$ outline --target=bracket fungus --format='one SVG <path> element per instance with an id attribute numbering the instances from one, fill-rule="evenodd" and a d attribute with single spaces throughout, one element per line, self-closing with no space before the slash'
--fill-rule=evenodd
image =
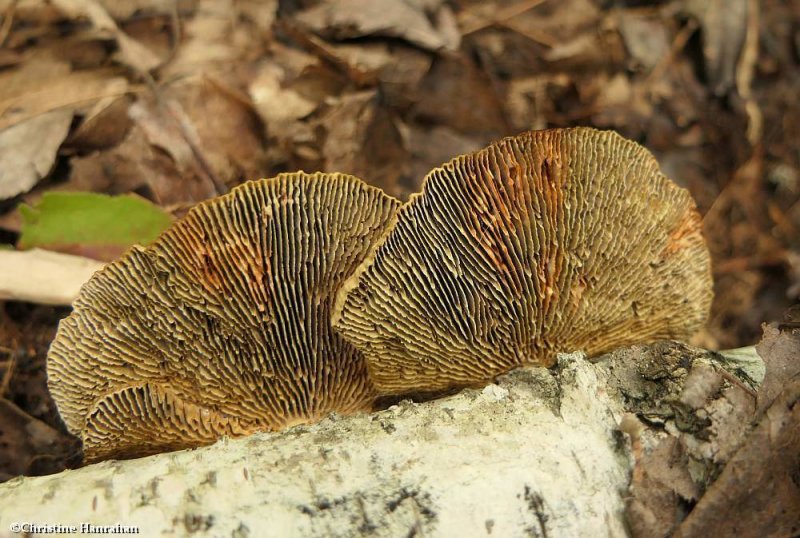
<path id="1" fill-rule="evenodd" d="M 372 380 L 382 394 L 432 392 L 479 384 L 522 364 L 552 365 L 557 352 L 582 350 L 592 355 L 631 343 L 670 338 L 685 339 L 702 326 L 708 315 L 712 294 L 709 253 L 701 233 L 701 218 L 690 195 L 662 174 L 654 157 L 646 149 L 611 132 L 577 128 L 531 132 L 502 140 L 478 152 L 459 157 L 427 174 L 423 190 L 402 207 L 364 262 L 340 289 L 333 312 L 332 325 L 365 355 Z"/>
<path id="2" fill-rule="evenodd" d="M 212 443 L 222 435 L 235 436 L 314 420 L 334 411 L 347 413 L 370 409 L 376 395 L 361 353 L 330 328 L 330 311 L 336 291 L 357 266 L 390 222 L 400 202 L 353 177 L 340 174 L 312 174 L 296 173 L 244 184 L 229 194 L 198 205 L 147 248 L 136 247 L 98 273 L 84 286 L 71 314 L 62 321 L 48 356 L 48 384 L 67 428 L 82 438 L 87 462 L 113 457 L 132 457 Z"/>
<path id="3" fill-rule="evenodd" d="M 627 344 L 667 338 L 686 339 L 706 321 L 712 296 L 710 257 L 701 233 L 701 218 L 688 192 L 664 177 L 650 152 L 615 133 L 579 128 L 524 133 L 455 159 L 428 174 L 422 191 L 404 204 L 353 177 L 341 174 L 289 174 L 245 184 L 226 195 L 198 205 L 147 248 L 136 247 L 95 275 L 82 289 L 72 314 L 63 320 L 48 355 L 48 384 L 68 429 L 82 438 L 86 460 L 136 456 L 209 444 L 224 435 L 235 436 L 312 421 L 333 411 L 347 413 L 370 409 L 378 396 L 440 391 L 483 383 L 521 364 L 552 365 L 557 352 L 584 350 L 592 356 Z"/>

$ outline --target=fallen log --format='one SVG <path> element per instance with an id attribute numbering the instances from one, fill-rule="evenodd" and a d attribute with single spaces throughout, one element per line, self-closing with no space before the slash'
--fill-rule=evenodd
<path id="1" fill-rule="evenodd" d="M 470 389 L 439 399 L 416 403 L 406 400 L 374 414 L 345 417 L 332 416 L 317 424 L 299 426 L 281 432 L 220 441 L 213 446 L 125 461 L 108 461 L 52 476 L 18 478 L 0 485 L 0 533 L 22 524 L 75 526 L 88 525 L 135 529 L 142 535 L 243 536 L 354 536 L 490 536 L 624 536 L 628 533 L 625 510 L 635 458 L 643 448 L 670 434 L 664 429 L 630 431 L 630 415 L 652 416 L 682 394 L 691 371 L 723 371 L 710 353 L 673 342 L 619 350 L 592 364 L 579 353 L 560 356 L 556 369 L 520 368 L 481 389 Z M 744 382 L 735 377 L 733 385 L 758 382 L 736 367 Z M 747 355 L 742 364 L 759 366 L 758 356 Z"/>

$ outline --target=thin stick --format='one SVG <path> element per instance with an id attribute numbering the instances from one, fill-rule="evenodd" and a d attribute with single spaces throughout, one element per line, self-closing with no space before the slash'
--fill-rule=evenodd
<path id="1" fill-rule="evenodd" d="M 491 26 L 502 23 L 507 20 L 524 13 L 547 1 L 548 0 L 523 0 L 519 2 L 498 11 L 494 17 L 490 19 L 482 18 L 477 22 L 471 25 L 465 25 L 462 29 L 462 35 L 466 36 L 470 34 Z M 476 17 L 473 13 L 468 12 L 470 16 Z"/>
<path id="2" fill-rule="evenodd" d="M 0 382 L 0 398 L 3 398 L 7 392 L 10 385 L 11 379 L 15 370 L 16 366 L 16 355 L 9 350 L 10 356 L 7 362 L 6 369 Z"/>
<path id="3" fill-rule="evenodd" d="M 12 0 L 8 6 L 5 13 L 3 17 L 3 22 L 0 28 L 0 47 L 4 46 L 6 40 L 10 34 L 11 28 L 13 23 L 15 11 L 18 0 Z"/>

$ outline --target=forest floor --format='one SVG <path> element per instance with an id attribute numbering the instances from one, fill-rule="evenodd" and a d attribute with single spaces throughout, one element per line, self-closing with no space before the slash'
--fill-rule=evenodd
<path id="1" fill-rule="evenodd" d="M 761 338 L 763 322 L 779 320 L 800 297 L 800 37 L 800 4 L 791 0 L 679 0 L 656 2 L 611 0 L 407 1 L 147 0 L 0 0 L 0 243 L 17 247 L 25 223 L 18 206 L 38 204 L 48 192 L 137 193 L 177 217 L 197 201 L 222 193 L 243 181 L 301 169 L 351 173 L 403 199 L 419 188 L 426 172 L 455 156 L 481 148 L 497 138 L 531 129 L 585 125 L 614 130 L 643 144 L 656 155 L 665 174 L 690 190 L 704 216 L 705 233 L 713 258 L 715 297 L 711 319 L 696 343 L 714 350 L 753 344 Z M 77 463 L 78 441 L 64 432 L 45 385 L 45 355 L 59 321 L 70 309 L 10 301 L 0 304 L 0 481 L 21 474 L 50 474 Z M 106 260 L 116 253 L 64 241 L 39 246 Z"/>

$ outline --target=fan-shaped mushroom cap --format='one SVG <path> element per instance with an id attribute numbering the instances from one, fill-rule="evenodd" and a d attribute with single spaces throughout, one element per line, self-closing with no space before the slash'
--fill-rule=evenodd
<path id="1" fill-rule="evenodd" d="M 656 161 L 646 149 L 613 133 L 581 128 L 532 132 L 503 140 L 475 153 L 457 158 L 428 174 L 422 191 L 399 210 L 393 224 L 353 276 L 341 287 L 333 313 L 333 326 L 366 355 L 373 381 L 382 393 L 426 392 L 480 383 L 523 363 L 551 365 L 557 352 L 580 350 L 595 354 L 634 342 L 691 336 L 706 321 L 712 295 L 709 254 L 701 234 L 701 219 L 688 192 L 661 175 Z"/>
<path id="2" fill-rule="evenodd" d="M 248 183 L 221 197 L 198 205 L 147 248 L 136 247 L 95 275 L 83 288 L 71 315 L 62 321 L 48 356 L 49 386 L 68 429 L 82 437 L 87 460 L 135 456 L 211 443 L 221 435 L 238 435 L 313 420 L 334 411 L 345 413 L 369 409 L 375 395 L 361 354 L 330 328 L 330 311 L 335 294 L 388 224 L 400 203 L 352 176 L 299 173 Z"/>

